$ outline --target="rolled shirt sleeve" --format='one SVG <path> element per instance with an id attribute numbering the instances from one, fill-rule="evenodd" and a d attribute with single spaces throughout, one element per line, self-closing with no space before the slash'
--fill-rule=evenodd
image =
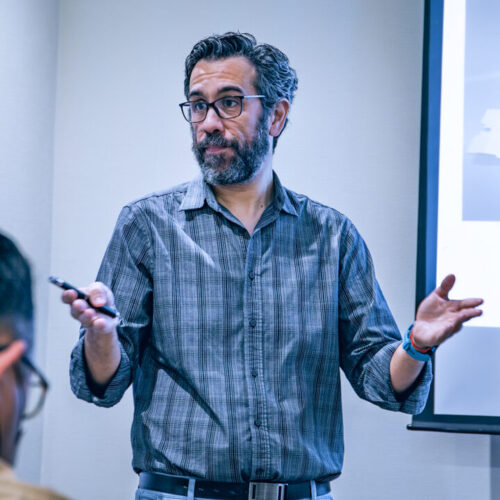
<path id="1" fill-rule="evenodd" d="M 390 377 L 390 362 L 393 354 L 401 342 L 401 336 L 376 279 L 372 260 L 365 243 L 353 225 L 349 222 L 341 249 L 339 299 L 339 334 L 341 366 L 356 393 L 361 397 L 385 409 L 413 414 L 420 413 L 425 406 L 432 378 L 431 362 L 426 363 L 417 380 L 409 390 L 402 395 L 395 393 Z"/>
<path id="2" fill-rule="evenodd" d="M 386 345 L 377 351 L 370 362 L 364 368 L 360 383 L 366 396 L 365 398 L 383 408 L 394 411 L 399 411 L 414 415 L 423 411 L 427 399 L 432 378 L 432 367 L 431 362 L 427 362 L 416 381 L 409 390 L 400 395 L 395 393 L 390 378 L 390 363 L 392 356 L 400 343 L 399 341 Z"/>
<path id="3" fill-rule="evenodd" d="M 131 380 L 131 367 L 129 359 L 122 345 L 120 344 L 121 357 L 119 366 L 117 371 L 105 389 L 104 394 L 100 397 L 92 393 L 87 380 L 87 369 L 84 356 L 84 340 L 82 336 L 72 351 L 70 365 L 70 378 L 71 388 L 73 392 L 78 398 L 95 404 L 104 407 L 111 407 L 120 401 Z"/>

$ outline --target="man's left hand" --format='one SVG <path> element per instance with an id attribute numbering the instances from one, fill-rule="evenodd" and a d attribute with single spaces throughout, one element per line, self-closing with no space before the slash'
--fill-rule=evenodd
<path id="1" fill-rule="evenodd" d="M 444 279 L 439 287 L 429 294 L 420 304 L 417 311 L 416 318 L 413 329 L 413 340 L 417 347 L 424 348 L 437 346 L 460 330 L 464 322 L 481 315 L 483 311 L 476 308 L 484 302 L 479 298 L 469 298 L 461 300 L 449 300 L 448 295 L 455 282 L 455 275 L 448 275 Z"/>

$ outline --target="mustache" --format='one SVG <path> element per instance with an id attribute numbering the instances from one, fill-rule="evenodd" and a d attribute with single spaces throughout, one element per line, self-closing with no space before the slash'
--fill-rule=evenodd
<path id="1" fill-rule="evenodd" d="M 214 134 L 210 135 L 208 133 L 205 138 L 196 145 L 197 149 L 204 152 L 208 147 L 212 146 L 233 148 L 234 149 L 239 150 L 238 144 L 236 140 L 228 140 L 218 134 Z"/>

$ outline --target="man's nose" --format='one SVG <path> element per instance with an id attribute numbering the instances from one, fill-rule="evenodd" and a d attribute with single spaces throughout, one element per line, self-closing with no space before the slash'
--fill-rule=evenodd
<path id="1" fill-rule="evenodd" d="M 213 107 L 209 107 L 205 120 L 200 124 L 201 130 L 207 133 L 213 133 L 222 132 L 224 127 L 222 119 L 218 115 Z"/>

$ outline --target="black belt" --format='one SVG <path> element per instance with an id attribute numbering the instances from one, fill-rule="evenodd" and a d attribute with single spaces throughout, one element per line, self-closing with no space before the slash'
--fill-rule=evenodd
<path id="1" fill-rule="evenodd" d="M 264 482 L 232 483 L 218 482 L 196 479 L 194 497 L 216 499 L 241 500 L 245 499 L 252 500 L 293 500 L 311 497 L 311 488 L 310 481 L 295 483 L 272 483 Z M 149 472 L 140 472 L 139 488 L 151 490 L 183 496 L 188 495 L 189 478 Z M 324 495 L 330 492 L 329 482 L 316 483 L 317 496 Z"/>

